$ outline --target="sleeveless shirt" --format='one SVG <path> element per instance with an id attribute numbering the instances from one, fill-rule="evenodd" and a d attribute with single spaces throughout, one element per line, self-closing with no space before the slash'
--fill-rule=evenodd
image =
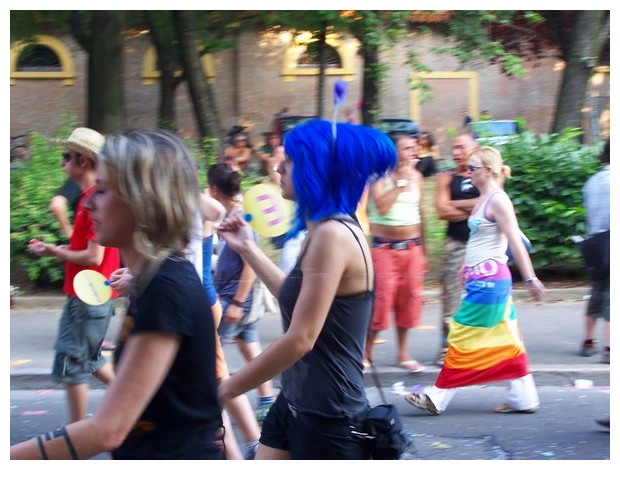
<path id="1" fill-rule="evenodd" d="M 506 252 L 508 244 L 506 235 L 501 232 L 496 222 L 489 220 L 486 214 L 487 204 L 496 193 L 504 194 L 499 188 L 490 192 L 474 212 L 470 216 L 467 222 L 470 230 L 470 234 L 466 249 L 464 265 L 469 267 L 477 265 L 486 260 L 495 260 L 499 263 L 506 264 L 508 259 Z"/>
<path id="2" fill-rule="evenodd" d="M 450 184 L 450 194 L 451 200 L 459 200 L 475 198 L 479 196 L 479 191 L 471 182 L 471 178 L 455 174 L 452 177 Z M 447 236 L 458 241 L 467 242 L 469 235 L 469 228 L 467 224 L 467 219 L 460 222 L 448 222 L 447 232 Z"/>
<path id="3" fill-rule="evenodd" d="M 368 216 L 370 224 L 393 226 L 406 226 L 419 224 L 421 222 L 420 209 L 420 185 L 416 183 L 417 188 L 414 188 L 410 191 L 404 191 L 400 192 L 390 209 L 383 215 L 380 215 L 371 196 L 368 200 Z M 384 179 L 386 188 L 392 189 L 394 185 L 391 178 L 387 177 Z"/>
<path id="4" fill-rule="evenodd" d="M 283 372 L 281 386 L 285 398 L 301 413 L 310 414 L 330 419 L 352 419 L 366 410 L 368 406 L 364 385 L 362 358 L 372 311 L 373 292 L 369 290 L 357 294 L 335 297 L 321 331 L 312 350 Z M 303 276 L 301 266 L 304 250 L 283 284 L 278 296 L 284 332 L 290 325 L 294 308 L 301 288 Z M 353 223 L 351 218 L 339 221 Z"/>

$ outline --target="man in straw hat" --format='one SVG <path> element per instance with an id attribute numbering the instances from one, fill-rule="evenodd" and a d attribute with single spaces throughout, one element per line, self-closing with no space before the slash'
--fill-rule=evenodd
<path id="1" fill-rule="evenodd" d="M 93 225 L 89 212 L 83 208 L 84 199 L 95 193 L 96 157 L 104 143 L 104 136 L 92 129 L 80 127 L 75 129 L 67 139 L 54 139 L 50 142 L 64 147 L 60 164 L 68 177 L 74 180 L 81 190 L 73 225 L 73 232 L 68 245 L 54 245 L 33 238 L 29 243 L 29 251 L 40 256 L 52 256 L 65 261 L 65 272 L 63 290 L 67 295 L 55 344 L 55 356 L 52 371 L 52 380 L 66 385 L 70 422 L 86 418 L 90 375 L 94 375 L 105 383 L 109 383 L 114 376 L 112 367 L 101 354 L 101 347 L 113 313 L 114 303 L 113 298 L 101 305 L 89 305 L 78 298 L 73 286 L 74 277 L 82 270 L 91 269 L 99 272 L 107 278 L 121 265 L 118 249 L 100 246 L 95 239 Z"/>

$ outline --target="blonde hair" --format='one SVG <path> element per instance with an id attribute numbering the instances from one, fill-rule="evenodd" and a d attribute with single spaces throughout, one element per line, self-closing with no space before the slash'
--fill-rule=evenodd
<path id="1" fill-rule="evenodd" d="M 97 159 L 105 169 L 109 188 L 117 192 L 129 206 L 136 219 L 136 224 L 133 236 L 135 249 L 153 266 L 157 265 L 173 252 L 181 252 L 189 245 L 199 208 L 199 197 L 200 193 L 196 163 L 190 151 L 183 140 L 171 133 L 164 131 L 133 131 L 126 134 L 107 137 L 104 146 Z"/>
<path id="2" fill-rule="evenodd" d="M 475 149 L 468 158 L 480 161 L 481 165 L 489 169 L 495 178 L 499 179 L 506 178 L 510 178 L 511 174 L 511 168 L 503 163 L 503 160 L 500 152 L 495 148 L 488 146 L 482 146 Z"/>

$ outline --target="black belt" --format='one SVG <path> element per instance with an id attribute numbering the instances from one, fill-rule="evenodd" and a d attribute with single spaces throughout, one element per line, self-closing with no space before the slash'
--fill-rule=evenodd
<path id="1" fill-rule="evenodd" d="M 373 237 L 372 244 L 372 248 L 382 248 L 396 250 L 406 250 L 413 247 L 422 245 L 422 239 L 419 237 L 403 240 L 395 241 L 380 237 Z"/>

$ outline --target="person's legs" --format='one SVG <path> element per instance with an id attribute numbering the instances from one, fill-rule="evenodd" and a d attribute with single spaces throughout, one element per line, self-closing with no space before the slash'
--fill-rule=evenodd
<path id="1" fill-rule="evenodd" d="M 494 410 L 499 413 L 533 413 L 539 408 L 540 402 L 535 383 L 532 374 L 528 374 L 520 378 L 509 380 L 505 403 Z"/>
<path id="2" fill-rule="evenodd" d="M 222 416 L 223 424 L 225 431 L 224 437 L 224 441 L 226 452 L 226 460 L 243 460 L 244 458 L 242 453 L 236 440 L 232 426 L 229 416 L 225 410 L 222 410 Z"/>
<path id="3" fill-rule="evenodd" d="M 110 362 L 106 362 L 103 366 L 93 373 L 94 376 L 103 382 L 108 386 L 115 376 L 114 369 Z"/>
<path id="4" fill-rule="evenodd" d="M 375 272 L 375 291 L 373 313 L 367 337 L 365 349 L 364 361 L 368 363 L 373 360 L 373 350 L 375 341 L 380 331 L 385 331 L 390 327 L 396 291 L 396 283 L 397 277 L 394 270 L 393 251 L 382 247 L 373 247 L 371 250 L 372 261 Z"/>
<path id="5" fill-rule="evenodd" d="M 449 332 L 450 319 L 457 311 L 462 299 L 463 289 L 460 278 L 460 271 L 463 265 L 466 243 L 446 237 L 443 254 L 443 267 L 440 280 L 441 284 L 441 309 L 440 326 L 441 330 L 440 347 L 435 363 L 442 366 L 447 350 L 447 339 Z"/>
<path id="6" fill-rule="evenodd" d="M 595 354 L 598 350 L 595 332 L 596 322 L 598 318 L 609 318 L 609 309 L 610 299 L 609 281 L 594 280 L 593 282 L 589 301 L 587 306 L 584 329 L 584 339 L 582 344 L 580 353 L 582 356 L 589 357 Z"/>
<path id="7" fill-rule="evenodd" d="M 444 411 L 456 393 L 457 388 L 450 388 L 448 389 L 432 386 L 430 387 L 426 387 L 422 393 L 413 392 L 405 395 L 405 400 L 409 403 L 421 409 L 433 414 L 438 415 Z"/>
<path id="8" fill-rule="evenodd" d="M 423 291 L 425 260 L 423 249 L 420 245 L 410 244 L 409 249 L 395 252 L 393 272 L 396 274 L 397 282 L 394 307 L 395 315 L 395 322 L 397 329 L 397 353 L 396 364 L 414 372 L 421 371 L 422 366 L 409 354 L 408 334 L 411 329 L 417 327 L 421 322 L 423 303 Z"/>
<path id="9" fill-rule="evenodd" d="M 76 384 L 66 383 L 65 387 L 66 389 L 69 414 L 69 424 L 86 418 L 88 405 L 88 401 L 89 387 L 88 383 Z"/>
<path id="10" fill-rule="evenodd" d="M 257 341 L 251 342 L 247 342 L 238 338 L 237 341 L 237 345 L 240 352 L 246 361 L 247 363 L 259 355 L 262 351 L 261 344 Z M 273 398 L 273 385 L 271 380 L 270 380 L 262 384 L 257 387 L 258 392 L 261 397 L 269 397 Z"/>

